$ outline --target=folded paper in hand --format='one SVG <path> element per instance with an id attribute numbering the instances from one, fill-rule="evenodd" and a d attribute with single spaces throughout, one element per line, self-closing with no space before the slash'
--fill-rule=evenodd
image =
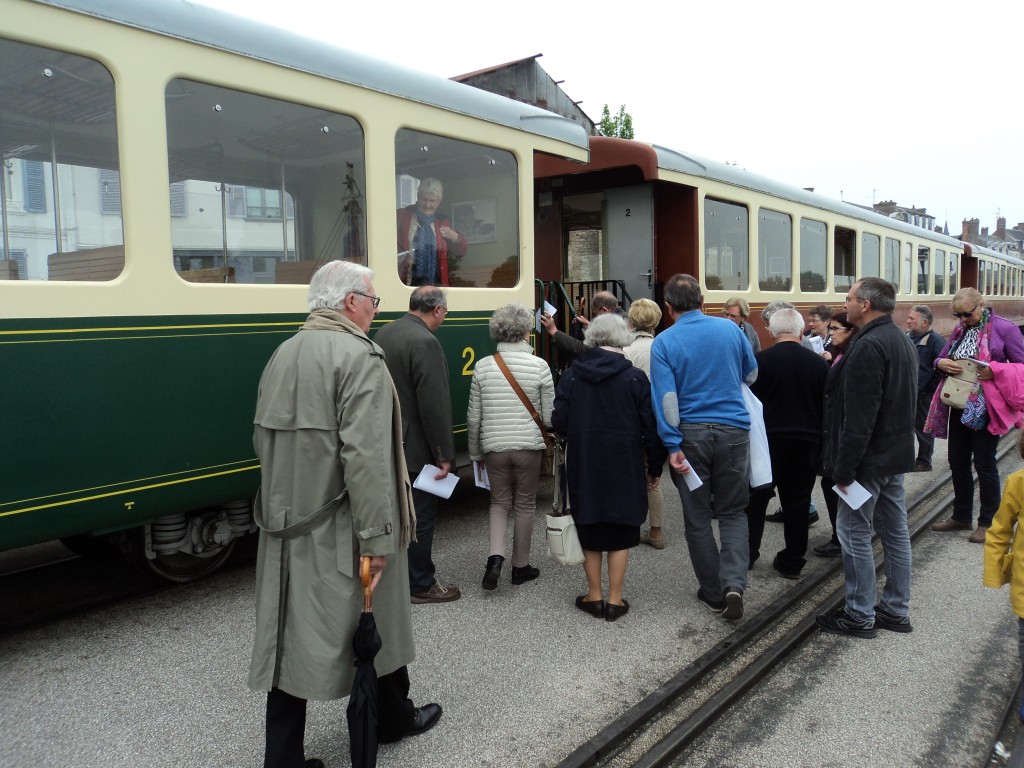
<path id="1" fill-rule="evenodd" d="M 870 492 L 862 485 L 858 481 L 854 481 L 847 486 L 845 492 L 841 491 L 838 485 L 833 485 L 833 490 L 849 505 L 851 509 L 858 509 L 871 498 Z"/>
<path id="2" fill-rule="evenodd" d="M 681 474 L 687 487 L 691 492 L 702 486 L 703 482 L 687 460 L 683 459 L 683 466 L 689 470 L 688 472 Z"/>
<path id="3" fill-rule="evenodd" d="M 435 476 L 443 471 L 439 467 L 427 464 L 423 467 L 413 483 L 413 488 L 427 492 L 445 499 L 449 499 L 458 481 L 458 477 L 455 473 L 451 473 L 442 480 L 434 480 Z"/>

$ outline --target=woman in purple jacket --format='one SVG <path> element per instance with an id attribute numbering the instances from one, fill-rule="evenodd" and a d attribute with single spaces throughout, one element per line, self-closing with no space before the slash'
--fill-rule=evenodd
<path id="1" fill-rule="evenodd" d="M 995 455 L 999 437 L 986 429 L 989 420 L 981 387 L 972 393 L 964 410 L 950 408 L 941 402 L 941 384 L 933 398 L 925 430 L 938 438 L 948 438 L 948 456 L 954 488 L 954 504 L 951 518 L 931 526 L 933 530 L 942 532 L 971 529 L 973 521 L 973 480 L 971 470 L 972 461 L 978 476 L 980 503 L 977 529 L 968 537 L 971 543 L 984 543 L 985 535 L 1000 502 L 1000 480 Z M 984 362 L 1024 363 L 1024 341 L 1019 328 L 1012 323 L 995 315 L 992 309 L 987 307 L 981 294 L 975 288 L 962 288 L 952 298 L 952 313 L 960 320 L 935 362 L 935 367 L 945 375 L 960 373 L 963 367 L 959 361 L 974 359 Z M 992 378 L 992 371 L 982 367 L 978 377 L 983 380 Z"/>

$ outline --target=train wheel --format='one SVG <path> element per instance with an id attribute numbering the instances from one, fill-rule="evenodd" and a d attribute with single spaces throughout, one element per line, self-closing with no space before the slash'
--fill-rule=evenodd
<path id="1" fill-rule="evenodd" d="M 221 567 L 231 557 L 236 541 L 232 540 L 222 547 L 202 555 L 193 555 L 176 552 L 158 555 L 154 560 L 143 556 L 140 565 L 150 573 L 161 580 L 176 583 L 186 583 L 206 577 Z"/>

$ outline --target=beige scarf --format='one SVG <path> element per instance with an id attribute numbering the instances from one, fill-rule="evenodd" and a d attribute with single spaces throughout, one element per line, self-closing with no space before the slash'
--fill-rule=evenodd
<path id="1" fill-rule="evenodd" d="M 410 541 L 415 541 L 416 521 L 409 476 L 404 454 L 402 421 L 400 401 L 389 373 L 385 365 L 385 374 L 391 389 L 393 401 L 392 430 L 392 457 L 396 473 L 397 497 L 400 515 L 400 548 L 407 548 Z M 354 323 L 345 315 L 334 310 L 322 308 L 312 310 L 301 330 L 322 330 L 349 333 L 366 341 L 380 357 L 383 365 L 384 354 L 382 350 Z"/>

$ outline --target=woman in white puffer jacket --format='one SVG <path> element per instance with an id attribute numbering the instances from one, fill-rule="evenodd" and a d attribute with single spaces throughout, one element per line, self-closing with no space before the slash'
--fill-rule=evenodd
<path id="1" fill-rule="evenodd" d="M 490 485 L 490 552 L 481 586 L 488 591 L 496 588 L 505 557 L 508 520 L 514 510 L 513 547 L 511 584 L 520 584 L 537 578 L 539 570 L 528 564 L 533 529 L 536 497 L 545 445 L 544 438 L 535 421 L 504 375 L 495 358 L 499 355 L 545 425 L 549 426 L 554 394 L 553 380 L 547 363 L 534 355 L 529 336 L 534 324 L 533 314 L 522 304 L 509 304 L 495 311 L 489 322 L 490 337 L 497 342 L 497 355 L 483 358 L 476 364 L 471 382 L 467 418 L 469 454 L 472 460 L 485 462 Z"/>

